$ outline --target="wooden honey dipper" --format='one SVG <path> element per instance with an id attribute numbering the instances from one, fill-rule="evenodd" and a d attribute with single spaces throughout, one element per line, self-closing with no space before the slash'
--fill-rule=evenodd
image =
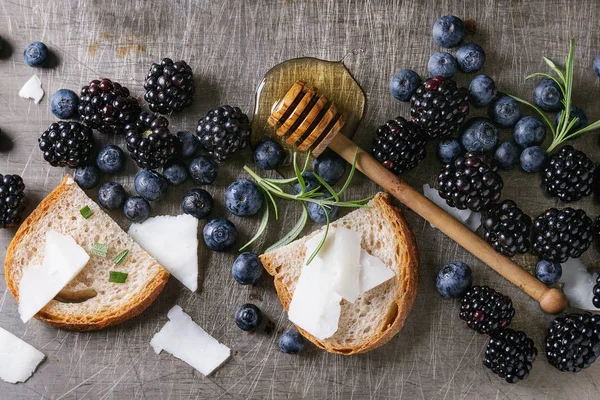
<path id="1" fill-rule="evenodd" d="M 348 162 L 353 163 L 356 154 L 356 168 L 408 207 L 447 235 L 460 245 L 533 298 L 538 301 L 544 311 L 553 314 L 561 312 L 567 306 L 567 300 L 562 291 L 548 287 L 509 258 L 498 253 L 484 240 L 446 212 L 384 167 L 368 153 L 358 147 L 352 140 L 340 133 L 345 121 L 344 117 L 324 95 L 320 95 L 315 88 L 307 87 L 303 81 L 297 81 L 276 105 L 268 119 L 268 124 L 273 127 L 277 127 L 276 133 L 289 144 L 297 146 L 298 151 L 307 151 L 312 148 L 311 153 L 316 158 L 328 147 L 338 154 Z"/>

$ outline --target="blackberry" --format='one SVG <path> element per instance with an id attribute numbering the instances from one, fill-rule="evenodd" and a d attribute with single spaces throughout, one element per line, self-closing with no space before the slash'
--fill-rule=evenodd
<path id="1" fill-rule="evenodd" d="M 466 88 L 458 88 L 456 83 L 452 79 L 448 79 L 438 76 L 425 81 L 416 91 L 411 98 L 411 117 L 414 122 L 422 128 L 424 132 L 432 138 L 444 137 L 456 132 L 465 119 L 469 111 L 469 94 Z"/>
<path id="2" fill-rule="evenodd" d="M 486 209 L 483 215 L 484 238 L 496 251 L 509 257 L 511 257 L 518 253 L 523 254 L 528 252 L 530 248 L 529 238 L 532 221 L 530 217 L 517 207 L 516 203 L 511 200 L 504 200 L 503 202 L 490 204 Z"/>
<path id="3" fill-rule="evenodd" d="M 466 321 L 468 326 L 479 333 L 488 334 L 507 327 L 510 323 L 515 313 L 512 303 L 510 298 L 486 286 L 473 286 L 466 293 L 461 302 L 460 314 L 459 315 L 462 320 Z"/>
<path id="4" fill-rule="evenodd" d="M 376 134 L 371 151 L 374 157 L 388 169 L 398 175 L 417 166 L 426 157 L 426 137 L 418 125 L 408 121 L 401 117 L 397 117 L 396 119 L 388 121 L 379 127 Z"/>
<path id="5" fill-rule="evenodd" d="M 595 308 L 600 308 L 600 274 L 596 279 L 596 283 L 593 288 L 593 295 L 592 302 Z"/>
<path id="6" fill-rule="evenodd" d="M 154 112 L 165 114 L 175 111 L 179 111 L 191 105 L 195 89 L 195 85 L 192 70 L 188 64 L 183 60 L 175 62 L 168 58 L 164 58 L 160 64 L 154 62 L 148 71 L 144 85 L 145 93 L 144 98 L 149 104 L 149 108 Z"/>
<path id="7" fill-rule="evenodd" d="M 555 319 L 549 327 L 545 340 L 545 350 L 548 361 L 550 364 L 561 371 L 578 372 L 590 366 L 597 358 L 600 354 L 600 315 L 594 315 L 587 313 L 572 313 Z"/>
<path id="8" fill-rule="evenodd" d="M 140 113 L 141 109 L 136 99 L 132 98 L 128 89 L 116 82 L 106 79 L 91 81 L 89 85 L 82 88 L 78 107 L 78 111 L 81 118 L 88 126 L 103 133 L 110 134 L 123 134 L 125 125 L 134 120 Z"/>
<path id="9" fill-rule="evenodd" d="M 508 328 L 496 332 L 490 336 L 486 349 L 484 359 L 484 365 L 494 373 L 503 378 L 509 383 L 516 383 L 520 380 L 527 378 L 537 355 L 537 350 L 532 339 L 528 338 L 524 332 Z"/>
<path id="10" fill-rule="evenodd" d="M 135 161 L 140 168 L 147 169 L 155 169 L 160 167 L 166 163 L 169 159 L 175 155 L 178 144 L 178 138 L 171 134 L 168 128 L 169 121 L 165 118 L 144 112 L 139 115 L 137 120 L 127 125 L 125 129 L 127 149 L 129 150 L 131 158 Z"/>
<path id="11" fill-rule="evenodd" d="M 22 178 L 18 175 L 4 175 L 0 174 L 0 228 L 6 228 L 18 225 L 22 221 L 22 217 L 18 214 L 24 209 L 24 192 L 25 186 Z"/>
<path id="12" fill-rule="evenodd" d="M 248 117 L 237 107 L 233 107 L 226 105 L 210 110 L 206 116 L 198 121 L 197 130 L 196 130 L 201 146 L 212 156 L 219 161 L 223 161 L 229 158 L 239 150 L 244 149 L 248 144 L 251 131 Z"/>
<path id="13" fill-rule="evenodd" d="M 438 190 L 441 197 L 445 199 L 447 204 L 458 209 L 469 209 L 475 212 L 483 210 L 491 203 L 496 201 L 500 198 L 503 181 L 501 177 L 497 172 L 498 168 L 494 160 L 484 155 L 480 155 L 472 153 L 467 153 L 463 156 L 457 157 L 454 161 L 443 166 L 441 171 L 438 176 Z"/>
<path id="14" fill-rule="evenodd" d="M 533 223 L 532 232 L 533 251 L 545 260 L 557 263 L 562 263 L 566 262 L 568 258 L 578 258 L 588 249 L 593 240 L 593 225 L 592 221 L 586 214 L 584 210 L 569 208 L 570 207 L 560 210 L 553 208 L 549 209 L 536 218 Z"/>
<path id="15" fill-rule="evenodd" d="M 551 156 L 549 162 L 544 171 L 543 180 L 543 184 L 548 195 L 554 196 L 565 202 L 570 202 L 578 200 L 591 194 L 593 189 L 595 165 L 583 152 L 576 150 L 570 145 L 565 145 L 557 153 Z"/>
<path id="16" fill-rule="evenodd" d="M 599 201 L 600 203 L 600 166 L 596 168 L 594 172 L 593 187 L 593 191 L 598 202 Z"/>
<path id="17" fill-rule="evenodd" d="M 87 163 L 91 158 L 94 141 L 93 133 L 91 128 L 76 121 L 61 121 L 51 124 L 49 128 L 41 134 L 38 140 L 38 145 L 43 154 L 44 159 L 52 166 L 57 167 L 67 166 L 72 168 L 76 168 Z"/>

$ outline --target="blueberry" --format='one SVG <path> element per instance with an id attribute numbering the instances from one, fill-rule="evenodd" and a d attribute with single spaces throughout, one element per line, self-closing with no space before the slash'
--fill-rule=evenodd
<path id="1" fill-rule="evenodd" d="M 188 174 L 188 170 L 184 163 L 176 159 L 172 159 L 167 162 L 163 168 L 163 176 L 167 181 L 169 183 L 173 185 L 178 185 L 183 183 L 187 178 Z"/>
<path id="2" fill-rule="evenodd" d="M 539 171 L 544 167 L 548 159 L 547 153 L 542 147 L 538 146 L 532 146 L 523 150 L 520 157 L 521 168 L 525 171 L 530 173 Z"/>
<path id="3" fill-rule="evenodd" d="M 465 151 L 462 145 L 459 140 L 455 139 L 446 139 L 440 141 L 438 147 L 438 156 L 441 162 L 445 164 L 449 164 L 451 162 L 457 157 L 465 153 Z"/>
<path id="4" fill-rule="evenodd" d="M 546 129 L 544 123 L 534 116 L 527 116 L 520 119 L 517 123 L 514 130 L 514 139 L 517 144 L 524 148 L 541 145 L 545 139 L 546 133 Z"/>
<path id="5" fill-rule="evenodd" d="M 124 162 L 124 154 L 121 148 L 115 145 L 107 144 L 101 148 L 96 159 L 96 163 L 99 169 L 103 172 L 109 174 L 113 174 L 119 172 L 123 168 Z"/>
<path id="6" fill-rule="evenodd" d="M 485 60 L 485 52 L 482 47 L 474 43 L 470 43 L 462 45 L 458 49 L 456 55 L 456 59 L 459 67 L 463 72 L 468 73 L 475 72 L 479 70 L 483 67 Z"/>
<path id="7" fill-rule="evenodd" d="M 218 172 L 218 167 L 217 163 L 212 159 L 204 156 L 200 156 L 193 159 L 189 166 L 189 174 L 192 179 L 195 183 L 204 185 L 207 184 L 212 184 L 216 180 Z"/>
<path id="8" fill-rule="evenodd" d="M 320 176 L 327 183 L 332 186 L 341 180 L 344 175 L 347 162 L 335 153 L 328 151 L 313 161 L 312 169 L 313 167 L 313 172 Z"/>
<path id="9" fill-rule="evenodd" d="M 599 77 L 600 77 L 600 55 L 594 59 L 593 66 L 594 73 Z"/>
<path id="10" fill-rule="evenodd" d="M 239 179 L 231 184 L 225 191 L 225 201 L 227 209 L 233 214 L 237 216 L 251 216 L 256 214 L 261 208 L 264 201 L 264 197 L 258 186 L 253 182 L 247 179 Z"/>
<path id="11" fill-rule="evenodd" d="M 79 98 L 76 93 L 71 90 L 65 89 L 59 89 L 51 96 L 50 101 L 50 105 L 51 111 L 57 118 L 62 119 L 70 119 L 76 117 L 79 102 Z"/>
<path id="12" fill-rule="evenodd" d="M 135 175 L 134 184 L 136 193 L 141 196 L 150 201 L 154 201 L 159 200 L 165 197 L 167 193 L 168 185 L 167 181 L 159 174 L 153 171 L 145 170 L 141 170 Z"/>
<path id="13" fill-rule="evenodd" d="M 210 220 L 205 226 L 203 230 L 203 236 L 205 243 L 211 250 L 219 252 L 226 251 L 232 247 L 237 237 L 237 230 L 234 224 L 226 219 L 221 217 Z"/>
<path id="14" fill-rule="evenodd" d="M 136 223 L 140 223 L 144 221 L 149 217 L 150 213 L 150 204 L 147 200 L 142 197 L 138 196 L 132 196 L 127 199 L 123 207 L 123 211 L 126 218 L 131 221 Z"/>
<path id="15" fill-rule="evenodd" d="M 126 198 L 126 193 L 122 185 L 116 182 L 108 182 L 101 185 L 98 193 L 98 197 L 100 205 L 108 209 L 117 209 L 123 206 Z"/>
<path id="16" fill-rule="evenodd" d="M 297 354 L 303 350 L 305 346 L 304 339 L 299 332 L 295 331 L 286 331 L 280 336 L 279 343 L 280 350 L 285 353 L 290 354 Z"/>
<path id="17" fill-rule="evenodd" d="M 522 149 L 519 145 L 512 141 L 507 141 L 500 144 L 495 150 L 494 157 L 498 162 L 501 168 L 508 170 L 513 168 L 519 164 L 520 156 Z"/>
<path id="18" fill-rule="evenodd" d="M 90 189 L 95 187 L 99 184 L 100 180 L 100 172 L 96 166 L 92 165 L 85 165 L 77 168 L 74 173 L 74 179 L 77 184 L 83 189 Z"/>
<path id="19" fill-rule="evenodd" d="M 285 153 L 283 149 L 280 144 L 271 140 L 267 140 L 259 144 L 254 151 L 254 159 L 257 166 L 262 169 L 267 170 L 273 170 L 278 168 L 282 165 L 285 158 Z"/>
<path id="20" fill-rule="evenodd" d="M 403 69 L 394 74 L 391 80 L 389 87 L 392 96 L 398 100 L 404 102 L 409 102 L 413 94 L 422 83 L 420 76 L 415 72 L 409 69 Z"/>
<path id="21" fill-rule="evenodd" d="M 501 127 L 509 127 L 515 125 L 517 121 L 521 118 L 521 111 L 517 101 L 508 96 L 502 96 L 494 101 L 489 108 L 489 115 L 492 121 L 499 125 Z"/>
<path id="22" fill-rule="evenodd" d="M 48 48 L 44 43 L 35 41 L 31 43 L 24 51 L 24 59 L 26 63 L 30 66 L 35 67 L 39 67 L 43 66 L 46 62 L 48 57 Z"/>
<path id="23" fill-rule="evenodd" d="M 199 219 L 206 218 L 210 213 L 214 205 L 214 201 L 211 195 L 206 190 L 198 188 L 189 190 L 185 193 L 181 202 L 181 208 L 184 213 L 189 214 Z"/>
<path id="24" fill-rule="evenodd" d="M 255 284 L 259 281 L 263 274 L 264 268 L 259 258 L 256 254 L 248 252 L 244 252 L 237 257 L 232 267 L 232 274 L 235 281 L 241 285 Z"/>
<path id="25" fill-rule="evenodd" d="M 310 191 L 320 186 L 320 184 L 318 180 L 312 174 L 312 173 L 307 172 L 301 175 L 304 179 L 305 187 L 305 193 Z M 293 193 L 298 195 L 301 191 L 301 186 L 299 182 L 295 182 L 292 186 Z"/>
<path id="26" fill-rule="evenodd" d="M 339 212 L 339 206 L 324 206 L 325 210 L 317 204 L 313 202 L 310 202 L 307 207 L 309 216 L 313 221 L 319 224 L 327 224 L 327 219 L 325 211 L 326 209 L 329 216 L 329 221 L 333 221 L 337 216 Z M 318 197 L 322 199 L 325 197 Z"/>
<path id="27" fill-rule="evenodd" d="M 588 124 L 588 119 L 585 113 L 580 107 L 572 106 L 570 111 L 569 122 L 575 118 L 579 119 L 573 126 L 569 132 L 574 132 L 587 126 Z M 563 111 L 562 110 L 556 114 L 554 122 L 555 125 L 558 125 L 559 120 Z"/>
<path id="28" fill-rule="evenodd" d="M 456 73 L 458 68 L 456 59 L 450 54 L 446 52 L 437 52 L 432 55 L 429 60 L 428 65 L 428 69 L 429 75 L 433 77 L 440 76 L 445 78 L 449 78 L 453 77 Z"/>
<path id="29" fill-rule="evenodd" d="M 442 17 L 436 21 L 433 27 L 433 36 L 438 45 L 442 47 L 449 48 L 456 47 L 462 43 L 465 37 L 465 26 L 463 21 L 458 17 L 451 15 Z"/>
<path id="30" fill-rule="evenodd" d="M 445 298 L 458 298 L 463 296 L 472 285 L 472 273 L 470 267 L 466 264 L 462 262 L 450 262 L 442 267 L 439 272 L 436 279 L 436 287 L 440 294 Z"/>
<path id="31" fill-rule="evenodd" d="M 477 107 L 483 107 L 489 105 L 496 96 L 497 92 L 494 80 L 486 75 L 477 75 L 471 82 L 469 86 L 469 96 L 471 103 Z"/>
<path id="32" fill-rule="evenodd" d="M 543 78 L 535 87 L 533 93 L 533 100 L 535 104 L 544 111 L 553 112 L 558 111 L 563 108 L 562 101 L 563 97 L 561 89 L 555 81 L 549 78 Z"/>
<path id="33" fill-rule="evenodd" d="M 494 150 L 499 140 L 499 132 L 495 125 L 489 119 L 481 117 L 475 117 L 477 118 L 472 118 L 465 123 L 461 129 L 461 142 L 464 148 L 468 152 L 489 152 Z"/>
<path id="34" fill-rule="evenodd" d="M 181 131 L 176 133 L 179 139 L 180 143 L 179 155 L 184 159 L 190 159 L 194 157 L 197 153 L 199 148 L 199 141 L 196 135 L 189 131 Z"/>
<path id="35" fill-rule="evenodd" d="M 553 263 L 549 261 L 545 260 L 540 260 L 536 266 L 536 275 L 539 280 L 545 284 L 550 285 L 557 283 L 560 279 L 562 275 L 562 266 L 558 263 Z"/>
<path id="36" fill-rule="evenodd" d="M 236 325 L 241 329 L 245 331 L 255 331 L 260 325 L 262 321 L 262 312 L 256 305 L 249 303 L 243 305 L 236 311 L 235 318 Z"/>

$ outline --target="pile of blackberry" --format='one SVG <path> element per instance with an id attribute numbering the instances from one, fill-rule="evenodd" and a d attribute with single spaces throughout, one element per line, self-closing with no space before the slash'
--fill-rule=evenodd
<path id="1" fill-rule="evenodd" d="M 515 314 L 511 299 L 504 295 L 487 286 L 472 286 L 461 300 L 461 305 L 459 318 L 467 322 L 468 327 L 480 333 L 489 334 L 507 327 L 510 323 Z"/>
<path id="2" fill-rule="evenodd" d="M 551 156 L 548 165 L 545 169 L 543 175 L 543 184 L 548 195 L 554 196 L 565 202 L 570 202 L 578 200 L 591 194 L 593 190 L 595 164 L 582 152 L 574 149 L 572 146 L 566 145 L 561 148 L 557 153 Z"/>
<path id="3" fill-rule="evenodd" d="M 469 112 L 469 96 L 468 91 L 464 88 L 458 88 L 456 82 L 451 79 L 446 79 L 440 76 L 437 76 L 426 81 L 417 89 L 410 100 L 411 106 L 411 120 L 421 127 L 424 132 L 432 138 L 439 138 L 447 136 L 457 131 L 460 126 L 464 121 Z"/>
<path id="4" fill-rule="evenodd" d="M 90 127 L 106 134 L 123 134 L 125 125 L 135 119 L 140 114 L 141 109 L 136 99 L 132 98 L 128 89 L 116 82 L 106 79 L 100 80 L 92 80 L 88 86 L 84 86 L 81 90 L 78 112 L 82 120 Z"/>
<path id="5" fill-rule="evenodd" d="M 76 168 L 87 163 L 91 156 L 94 145 L 94 139 L 92 129 L 87 126 L 75 121 L 60 121 L 52 124 L 47 130 L 42 133 L 38 139 L 38 145 L 43 154 L 44 159 L 52 166 L 59 167 L 67 166 L 72 168 Z"/>
<path id="6" fill-rule="evenodd" d="M 532 232 L 532 243 L 534 252 L 542 258 L 548 261 L 558 263 L 564 263 L 569 258 L 578 258 L 588 249 L 593 240 L 593 225 L 592 221 L 583 210 L 568 207 L 561 210 L 554 208 L 549 209 L 536 218 L 533 223 Z"/>
<path id="7" fill-rule="evenodd" d="M 415 167 L 422 162 L 426 155 L 426 137 L 418 125 L 408 121 L 401 117 L 397 117 L 396 119 L 388 121 L 379 127 L 376 134 L 371 151 L 374 157 L 388 169 L 398 175 Z"/>
<path id="8" fill-rule="evenodd" d="M 498 252 L 507 256 L 511 257 L 518 253 L 523 254 L 528 252 L 530 248 L 529 236 L 532 222 L 531 218 L 518 207 L 514 201 L 505 199 L 502 203 L 491 203 L 486 209 L 483 214 L 484 239 Z"/>
<path id="9" fill-rule="evenodd" d="M 239 150 L 246 148 L 248 144 L 251 131 L 249 120 L 247 116 L 237 107 L 233 107 L 226 105 L 210 110 L 206 116 L 198 121 L 196 132 L 202 147 L 212 156 L 219 161 L 223 161 L 231 157 Z"/>
<path id="10" fill-rule="evenodd" d="M 532 368 L 533 363 L 537 355 L 537 351 L 532 340 L 526 336 L 524 332 L 508 328 L 496 332 L 492 334 L 487 345 L 484 358 L 484 365 L 509 383 L 515 383 L 526 378 Z"/>
<path id="11" fill-rule="evenodd" d="M 21 222 L 22 218 L 19 214 L 24 208 L 25 204 L 24 193 L 25 185 L 22 179 L 19 175 L 4 175 L 0 174 L 0 228 L 6 228 L 16 226 Z"/>
<path id="12" fill-rule="evenodd" d="M 486 156 L 473 153 L 467 153 L 463 156 L 457 157 L 454 161 L 443 166 L 441 171 L 438 176 L 438 188 L 439 194 L 446 202 L 450 206 L 460 209 L 469 209 L 475 212 L 483 210 L 491 203 L 496 201 L 500 198 L 503 185 L 503 181 L 498 171 L 495 161 L 490 159 Z"/>
<path id="13" fill-rule="evenodd" d="M 165 118 L 144 112 L 141 113 L 136 121 L 129 124 L 125 127 L 125 136 L 127 147 L 131 157 L 141 169 L 155 169 L 161 167 L 171 158 L 175 155 L 178 144 L 178 138 L 170 133 L 168 127 L 169 121 Z"/>
<path id="14" fill-rule="evenodd" d="M 144 85 L 145 92 L 144 99 L 149 103 L 149 107 L 153 112 L 157 112 L 163 114 L 168 114 L 174 111 L 179 111 L 191 105 L 195 89 L 195 85 L 192 70 L 186 62 L 181 60 L 176 62 L 168 58 L 164 58 L 160 64 L 153 63 L 148 72 Z"/>
<path id="15" fill-rule="evenodd" d="M 600 315 L 594 315 L 590 313 L 573 313 L 565 316 L 556 318 L 552 323 L 548 330 L 545 340 L 545 350 L 548 361 L 551 365 L 562 371 L 577 372 L 590 366 L 597 358 L 600 354 Z"/>

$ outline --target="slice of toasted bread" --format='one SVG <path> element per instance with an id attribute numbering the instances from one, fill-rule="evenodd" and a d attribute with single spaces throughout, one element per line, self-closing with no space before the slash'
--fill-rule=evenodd
<path id="1" fill-rule="evenodd" d="M 342 299 L 339 327 L 334 336 L 320 341 L 299 327 L 301 334 L 316 345 L 332 353 L 349 355 L 370 351 L 388 342 L 402 327 L 411 308 L 416 295 L 418 284 L 418 253 L 414 236 L 400 210 L 392 205 L 390 195 L 380 193 L 369 203 L 370 207 L 357 210 L 332 223 L 331 226 L 342 226 L 362 234 L 361 247 L 372 255 L 380 259 L 395 272 L 395 277 L 365 293 L 354 304 Z M 274 277 L 275 287 L 282 304 L 287 312 L 306 256 L 306 241 L 323 230 L 320 229 L 286 246 L 260 256 L 261 261 L 268 272 Z"/>
<path id="2" fill-rule="evenodd" d="M 92 255 L 86 266 L 61 292 L 58 296 L 35 315 L 37 319 L 62 329 L 78 331 L 98 330 L 120 323 L 137 315 L 149 306 L 161 292 L 169 278 L 169 273 L 145 251 L 138 246 L 118 225 L 67 176 L 60 185 L 45 198 L 19 228 L 7 251 L 4 268 L 7 285 L 14 297 L 19 300 L 19 283 L 24 269 L 41 262 L 44 256 L 46 232 L 51 229 L 71 237 L 88 252 L 95 242 L 110 245 L 107 258 Z M 128 273 L 127 281 L 122 284 L 109 282 L 109 273 L 112 269 Z M 122 265 L 116 265 L 113 260 L 119 252 L 126 249 L 130 252 Z M 87 205 L 93 213 L 88 219 L 83 218 L 79 210 Z"/>

